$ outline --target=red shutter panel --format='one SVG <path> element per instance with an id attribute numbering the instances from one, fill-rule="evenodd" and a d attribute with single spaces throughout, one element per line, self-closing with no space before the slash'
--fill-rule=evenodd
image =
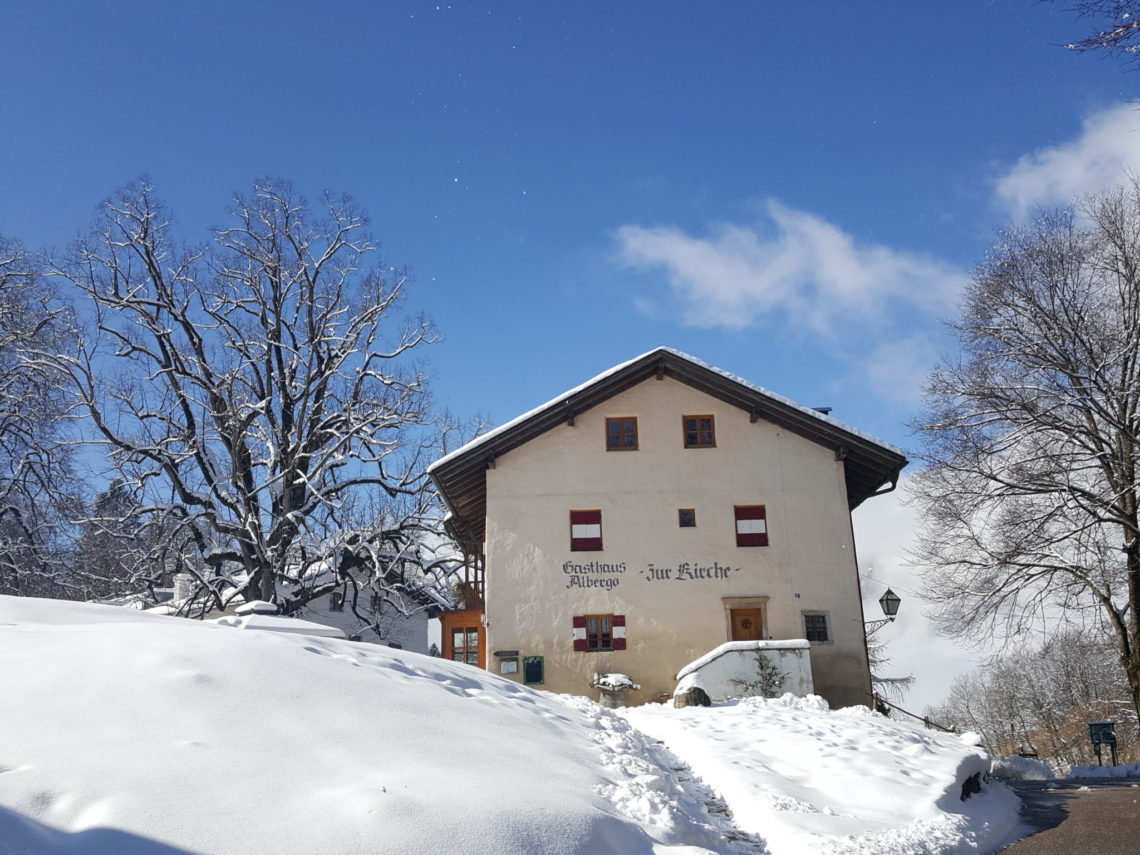
<path id="1" fill-rule="evenodd" d="M 612 650 L 627 650 L 627 641 L 625 633 L 626 619 L 625 615 L 612 615 L 612 622 L 613 631 L 612 644 Z"/>
<path id="2" fill-rule="evenodd" d="M 600 510 L 571 510 L 570 515 L 570 522 L 571 530 L 570 547 L 571 551 L 602 551 L 601 527 L 602 517 Z M 590 527 L 589 533 L 584 532 L 580 527 Z"/>
<path id="3" fill-rule="evenodd" d="M 583 652 L 587 651 L 586 628 L 587 623 L 586 618 L 583 614 L 582 616 L 573 616 L 572 620 L 573 634 L 573 650 L 576 652 Z"/>
<path id="4" fill-rule="evenodd" d="M 768 546 L 768 536 L 766 524 L 766 508 L 762 505 L 738 506 L 735 509 L 736 539 L 737 546 Z"/>

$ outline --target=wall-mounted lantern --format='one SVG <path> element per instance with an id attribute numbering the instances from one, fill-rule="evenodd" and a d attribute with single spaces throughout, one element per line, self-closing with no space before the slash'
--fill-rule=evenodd
<path id="1" fill-rule="evenodd" d="M 889 623 L 894 621 L 902 599 L 888 587 L 885 593 L 880 597 L 878 602 L 886 618 L 865 622 L 865 634 L 868 639 L 877 631 Z"/>
<path id="2" fill-rule="evenodd" d="M 884 614 L 889 620 L 893 620 L 897 613 L 901 601 L 900 597 L 896 594 L 889 587 L 879 600 L 880 605 Z"/>

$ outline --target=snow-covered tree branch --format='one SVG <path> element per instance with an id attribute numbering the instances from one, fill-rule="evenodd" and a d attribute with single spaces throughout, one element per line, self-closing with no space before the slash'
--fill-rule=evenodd
<path id="1" fill-rule="evenodd" d="M 409 561 L 424 567 L 423 542 L 433 538 L 440 516 L 423 469 L 437 453 L 440 432 L 430 413 L 427 383 L 413 352 L 435 337 L 424 319 L 401 320 L 398 310 L 408 275 L 376 263 L 366 219 L 348 198 L 327 194 L 312 207 L 285 182 L 265 179 L 234 199 L 230 220 L 205 247 L 184 244 L 172 234 L 171 217 L 147 180 L 130 185 L 104 203 L 91 233 L 54 264 L 54 271 L 90 300 L 91 329 L 72 356 L 41 350 L 41 362 L 67 374 L 98 442 L 111 456 L 123 493 L 138 497 L 129 511 L 135 519 L 161 519 L 168 543 L 185 544 L 175 568 L 197 578 L 203 601 L 218 606 L 235 593 L 279 603 L 286 612 L 342 583 L 350 573 L 364 585 L 398 585 L 394 569 Z"/>
<path id="2" fill-rule="evenodd" d="M 75 504 L 69 452 L 60 435 L 67 405 L 59 390 L 60 374 L 52 367 L 35 361 L 34 352 L 63 348 L 71 332 L 71 317 L 57 304 L 41 273 L 42 262 L 15 242 L 0 237 L 0 593 L 47 596 L 66 596 L 71 594 L 61 577 L 52 571 L 58 566 L 69 509 Z"/>
<path id="3" fill-rule="evenodd" d="M 1134 180 L 1128 187 L 1042 217 L 1030 226 L 1006 231 L 977 270 L 955 325 L 963 355 L 943 361 L 931 377 L 926 414 L 921 424 L 928 466 L 917 476 L 915 492 L 926 522 L 916 561 L 926 569 L 927 591 L 945 628 L 962 636 L 986 637 L 996 629 L 1015 637 L 1034 627 L 1103 626 L 1111 631 L 1131 688 L 1133 707 L 1140 711 L 1140 535 L 1138 516 L 1140 457 L 1140 185 Z"/>

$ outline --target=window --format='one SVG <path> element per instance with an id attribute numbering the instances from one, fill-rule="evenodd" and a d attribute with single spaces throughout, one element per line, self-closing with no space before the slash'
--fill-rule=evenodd
<path id="1" fill-rule="evenodd" d="M 696 527 L 695 510 L 690 508 L 688 509 L 679 509 L 678 511 L 680 527 Z"/>
<path id="2" fill-rule="evenodd" d="M 626 650 L 625 615 L 597 614 L 573 617 L 573 649 L 578 652 L 621 650 Z"/>
<path id="3" fill-rule="evenodd" d="M 370 610 L 374 613 L 380 613 L 383 609 L 383 596 L 378 592 L 372 592 L 370 599 Z"/>
<path id="4" fill-rule="evenodd" d="M 570 524 L 571 530 L 570 547 L 571 551 L 602 551 L 601 510 L 571 510 L 570 515 Z"/>
<path id="5" fill-rule="evenodd" d="M 814 612 L 815 613 L 804 612 L 803 615 L 805 638 L 810 642 L 830 642 L 826 613 Z"/>
<path id="6" fill-rule="evenodd" d="M 330 611 L 343 611 L 344 605 L 344 593 L 340 591 L 333 591 L 329 597 L 329 607 Z"/>
<path id="7" fill-rule="evenodd" d="M 479 666 L 478 627 L 453 627 L 451 631 L 451 660 Z"/>
<path id="8" fill-rule="evenodd" d="M 613 649 L 612 615 L 586 615 L 586 641 L 588 650 L 609 650 Z"/>
<path id="9" fill-rule="evenodd" d="M 715 438 L 714 417 L 710 415 L 700 415 L 696 416 L 683 416 L 684 448 L 694 448 L 715 447 Z"/>
<path id="10" fill-rule="evenodd" d="M 735 505 L 736 545 L 741 547 L 750 546 L 768 546 L 768 535 L 766 525 L 766 511 L 764 505 L 751 505 L 743 506 Z"/>
<path id="11" fill-rule="evenodd" d="M 637 421 L 636 417 L 606 418 L 606 446 L 608 451 L 631 450 L 637 450 L 638 444 Z"/>

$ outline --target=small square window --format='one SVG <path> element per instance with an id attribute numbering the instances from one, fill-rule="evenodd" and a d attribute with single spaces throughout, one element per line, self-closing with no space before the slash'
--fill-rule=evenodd
<path id="1" fill-rule="evenodd" d="M 698 415 L 696 416 L 683 416 L 684 448 L 698 448 L 715 447 L 715 432 L 714 415 Z"/>
<path id="2" fill-rule="evenodd" d="M 608 451 L 629 450 L 638 450 L 638 440 L 637 421 L 636 417 L 606 418 L 606 446 Z"/>
<path id="3" fill-rule="evenodd" d="M 329 607 L 330 611 L 343 611 L 344 605 L 344 593 L 340 591 L 335 591 L 329 594 Z"/>
<path id="4" fill-rule="evenodd" d="M 826 613 L 805 613 L 803 614 L 805 638 L 810 642 L 829 642 L 830 639 Z"/>
<path id="5" fill-rule="evenodd" d="M 695 509 L 688 508 L 688 509 L 678 509 L 679 523 L 680 527 L 696 527 Z"/>
<path id="6" fill-rule="evenodd" d="M 737 505 L 734 509 L 736 532 L 736 545 L 741 547 L 750 546 L 768 546 L 768 536 L 766 520 L 766 508 L 762 505 L 751 505 L 743 506 Z"/>
<path id="7" fill-rule="evenodd" d="M 601 510 L 571 510 L 570 515 L 570 547 L 571 551 L 602 551 L 602 545 Z"/>

